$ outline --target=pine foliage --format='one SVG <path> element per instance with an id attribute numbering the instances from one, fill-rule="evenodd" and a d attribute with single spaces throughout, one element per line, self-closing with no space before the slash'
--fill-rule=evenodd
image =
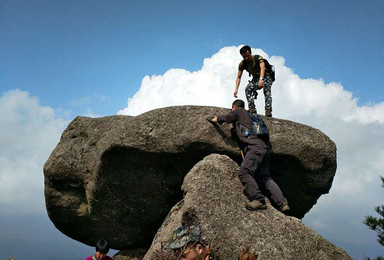
<path id="1" fill-rule="evenodd" d="M 378 237 L 378 241 L 383 247 L 384 245 L 384 205 L 379 206 L 375 207 L 375 211 L 382 217 L 378 218 L 371 216 L 366 216 L 365 219 L 364 224 L 368 226 L 371 229 L 375 231 L 376 231 Z M 380 176 L 382 183 L 382 187 L 384 187 L 384 177 L 382 177 Z"/>

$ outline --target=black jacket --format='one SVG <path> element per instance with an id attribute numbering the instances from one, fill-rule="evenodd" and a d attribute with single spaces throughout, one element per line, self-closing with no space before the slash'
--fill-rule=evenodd
<path id="1" fill-rule="evenodd" d="M 245 109 L 241 108 L 237 108 L 236 110 L 232 111 L 225 115 L 221 115 L 217 117 L 217 120 L 219 124 L 221 124 L 225 122 L 228 123 L 232 123 L 235 129 L 236 133 L 236 135 L 241 142 L 245 145 L 254 145 L 254 144 L 267 146 L 267 145 L 263 140 L 252 134 L 247 138 L 243 137 L 241 134 L 240 128 L 240 124 L 244 126 L 249 129 L 252 129 L 252 122 L 247 111 Z"/>

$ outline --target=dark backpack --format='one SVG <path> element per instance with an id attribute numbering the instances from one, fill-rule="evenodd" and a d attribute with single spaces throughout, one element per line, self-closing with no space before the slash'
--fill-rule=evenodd
<path id="1" fill-rule="evenodd" d="M 269 74 L 273 83 L 275 80 L 275 71 L 274 66 L 269 63 L 268 60 L 264 59 L 263 59 L 267 73 Z M 250 72 L 249 72 L 247 63 L 245 62 L 243 62 L 243 65 L 244 69 L 248 71 L 250 75 L 251 76 Z M 259 56 L 260 55 L 255 55 L 253 56 L 255 60 L 256 61 L 257 61 Z"/>
<path id="2" fill-rule="evenodd" d="M 240 124 L 240 127 L 241 135 L 246 138 L 252 138 L 251 133 L 259 138 L 267 142 L 269 141 L 269 132 L 268 128 L 264 122 L 260 115 L 255 115 L 249 112 L 248 113 L 248 114 L 252 122 L 252 129 L 249 130 L 249 129 L 244 126 Z"/>

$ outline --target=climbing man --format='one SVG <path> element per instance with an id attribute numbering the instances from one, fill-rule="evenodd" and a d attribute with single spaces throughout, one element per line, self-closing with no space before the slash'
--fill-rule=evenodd
<path id="1" fill-rule="evenodd" d="M 278 185 L 274 182 L 270 176 L 269 171 L 270 153 L 268 143 L 270 141 L 261 139 L 251 131 L 248 132 L 247 136 L 243 136 L 241 129 L 252 129 L 252 121 L 249 114 L 244 108 L 244 101 L 239 99 L 233 101 L 231 113 L 215 117 L 209 120 L 214 124 L 231 123 L 233 124 L 236 135 L 239 140 L 242 147 L 244 147 L 244 159 L 238 174 L 240 180 L 244 187 L 249 199 L 246 203 L 245 207 L 249 210 L 253 211 L 267 208 L 265 201 L 265 198 L 260 189 L 258 183 L 264 186 L 270 194 L 272 199 L 280 211 L 287 215 L 289 208 L 288 203 Z"/>
<path id="2" fill-rule="evenodd" d="M 239 64 L 234 95 L 237 99 L 238 90 L 243 72 L 245 70 L 249 72 L 252 76 L 252 80 L 250 80 L 245 89 L 245 92 L 248 103 L 249 111 L 256 114 L 257 113 L 255 104 L 254 99 L 256 99 L 258 94 L 256 90 L 263 89 L 265 100 L 265 115 L 272 118 L 272 100 L 271 89 L 273 81 L 271 77 L 266 69 L 266 65 L 262 56 L 258 55 L 252 55 L 250 46 L 245 45 L 240 49 L 240 53 L 243 59 Z"/>

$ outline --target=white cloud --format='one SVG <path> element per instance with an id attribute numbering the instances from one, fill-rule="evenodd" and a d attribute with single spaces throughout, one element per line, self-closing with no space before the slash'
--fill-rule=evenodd
<path id="1" fill-rule="evenodd" d="M 4 214 L 18 212 L 26 212 L 30 213 L 43 211 L 45 207 L 43 197 L 44 187 L 43 166 L 55 146 L 58 142 L 61 134 L 68 122 L 56 117 L 55 112 L 52 108 L 39 105 L 37 98 L 33 97 L 27 92 L 19 90 L 12 90 L 3 93 L 0 99 L 0 166 L 0 205 Z"/>
<path id="2" fill-rule="evenodd" d="M 302 79 L 289 68 L 285 66 L 285 58 L 276 56 L 269 56 L 260 49 L 253 49 L 253 53 L 260 54 L 268 59 L 276 68 L 276 80 L 272 88 L 273 104 L 273 113 L 275 117 L 291 120 L 309 125 L 319 129 L 328 135 L 337 145 L 338 168 L 330 194 L 321 197 L 309 214 L 304 218 L 304 222 L 329 238 L 363 244 L 376 244 L 376 234 L 362 224 L 365 215 L 374 214 L 374 207 L 384 203 L 382 194 L 384 190 L 381 186 L 379 175 L 384 175 L 384 102 L 367 106 L 358 106 L 356 97 L 339 83 L 325 83 L 323 79 Z M 203 105 L 229 107 L 232 102 L 238 63 L 240 62 L 239 47 L 225 47 L 211 57 L 204 60 L 201 70 L 191 72 L 181 69 L 171 69 L 163 75 L 147 76 L 143 79 L 140 89 L 128 102 L 127 107 L 119 111 L 118 114 L 137 115 L 152 109 L 174 105 Z M 244 72 L 239 91 L 239 97 L 245 100 L 244 90 L 248 77 Z M 264 95 L 260 91 L 256 105 L 259 112 L 263 112 Z M 342 232 L 350 230 L 352 235 Z M 355 235 L 361 233 L 365 235 Z"/>
<path id="3" fill-rule="evenodd" d="M 351 120 L 356 120 L 365 125 L 371 123 L 376 123 L 384 124 L 384 119 L 383 115 L 384 107 L 384 103 L 380 103 L 372 106 L 364 106 L 359 108 L 356 112 L 356 113 L 352 114 L 347 117 L 346 116 L 346 120 L 353 121 Z"/>

